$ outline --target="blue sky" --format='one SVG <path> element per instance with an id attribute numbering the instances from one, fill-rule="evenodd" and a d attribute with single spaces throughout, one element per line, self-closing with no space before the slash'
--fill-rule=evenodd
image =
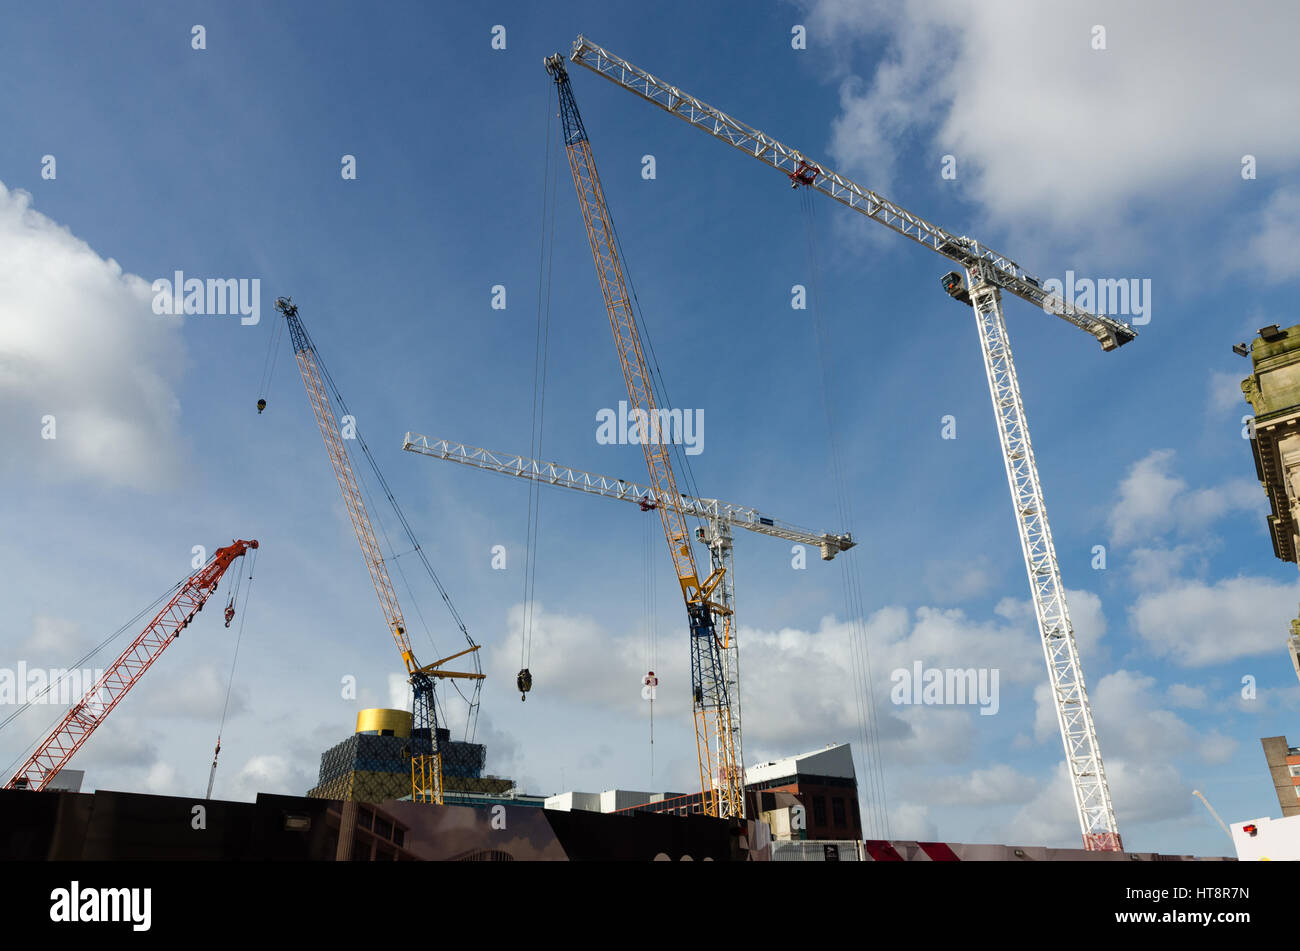
<path id="1" fill-rule="evenodd" d="M 1152 316 L 1135 343 L 1107 355 L 1086 335 L 1013 299 L 1007 321 L 1120 824 L 1130 849 L 1221 854 L 1229 844 L 1190 793 L 1199 788 L 1229 821 L 1277 813 L 1257 738 L 1296 733 L 1300 694 L 1283 642 L 1300 597 L 1295 568 L 1273 558 L 1235 386 L 1248 367 L 1229 347 L 1293 312 L 1300 134 L 1277 113 L 1297 92 L 1281 44 L 1290 31 L 1262 16 L 1220 20 L 1211 5 L 1169 8 L 1077 3 L 1046 11 L 999 3 L 984 17 L 955 4 L 825 3 L 494 6 L 469 10 L 387 3 L 379 16 L 346 4 L 58 4 L 12 13 L 0 47 L 7 96 L 0 103 L 4 264 L 0 264 L 0 374 L 6 599 L 0 665 L 65 666 L 188 572 L 192 547 L 257 536 L 262 543 L 216 793 L 237 799 L 311 786 L 320 752 L 350 732 L 358 706 L 388 705 L 399 661 L 385 631 L 285 339 L 270 393 L 257 392 L 279 294 L 291 295 L 476 640 L 488 671 L 480 727 L 492 772 L 516 776 L 530 790 L 693 787 L 684 621 L 662 541 L 636 509 L 553 490 L 542 496 L 533 694 L 524 706 L 515 694 L 527 498 L 524 486 L 400 452 L 407 429 L 515 453 L 528 451 L 546 138 L 555 95 L 540 62 L 580 33 L 953 231 L 975 236 L 1040 274 L 1150 279 Z M 824 199 L 810 224 L 785 178 L 574 66 L 574 86 L 669 393 L 677 406 L 704 409 L 705 451 L 690 460 L 700 492 L 860 540 L 845 560 L 860 582 L 882 716 L 882 767 L 896 836 L 1074 846 L 1077 840 L 1042 664 L 973 322 L 937 285 L 949 263 Z M 748 534 L 736 543 L 747 762 L 858 738 L 841 570 L 816 561 L 793 571 L 788 544 Z M 214 614 L 173 647 L 77 757 L 90 786 L 195 795 L 203 790 L 233 646 Z M 559 169 L 544 456 L 582 469 L 644 481 L 637 447 L 597 445 L 595 413 L 625 397 L 567 169 Z M 888 672 L 918 660 L 929 666 L 1001 669 L 1001 710 L 889 705 Z M 147 284 L 181 269 L 189 276 L 260 279 L 262 321 L 152 315 Z M 837 526 L 822 379 L 810 312 L 791 310 L 791 285 L 816 281 L 832 354 L 831 410 L 856 524 Z M 660 688 L 651 776 L 644 674 L 648 545 L 656 591 Z M 458 642 L 435 598 L 416 587 L 434 642 L 416 639 L 422 654 Z M 45 707 L 0 736 L 6 763 L 57 713 Z M 57 440 L 39 438 L 44 414 L 60 420 Z M 491 569 L 492 546 L 507 546 L 508 569 Z M 340 177 L 342 155 L 357 157 L 356 181 Z M 346 675 L 359 679 L 359 700 L 339 696 Z M 811 227 L 822 255 L 813 267 L 804 248 Z M 507 286 L 507 308 L 489 307 L 495 284 Z M 206 27 L 206 50 L 191 49 L 192 25 Z M 807 26 L 807 49 L 791 49 L 794 25 Z M 956 157 L 956 180 L 940 176 L 943 155 Z M 1107 546 L 1107 569 L 1092 568 L 1094 545 Z M 1242 179 L 1242 156 L 1256 156 L 1257 177 Z"/>

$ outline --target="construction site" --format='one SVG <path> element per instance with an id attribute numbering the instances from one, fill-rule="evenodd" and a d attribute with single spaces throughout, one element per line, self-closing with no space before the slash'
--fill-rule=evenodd
<path id="1" fill-rule="evenodd" d="M 1229 328 L 1212 341 L 1246 447 L 1207 453 L 1240 479 L 1196 495 L 1157 444 L 1113 455 L 1112 486 L 1091 483 L 1110 449 L 1107 425 L 1137 425 L 1116 380 L 1142 378 L 1165 346 L 1133 298 L 1078 293 L 1071 262 L 1017 247 L 1034 272 L 972 233 L 944 228 L 832 167 L 798 107 L 766 101 L 762 130 L 709 103 L 726 92 L 674 85 L 710 71 L 628 33 L 637 63 L 581 34 L 565 49 L 523 52 L 492 30 L 534 105 L 545 95 L 545 151 L 515 143 L 479 156 L 462 135 L 439 188 L 506 190 L 513 215 L 479 218 L 429 255 L 431 322 L 385 325 L 395 271 L 354 276 L 372 306 L 355 320 L 332 289 L 338 261 L 281 269 L 268 262 L 250 295 L 270 292 L 261 314 L 230 283 L 175 274 L 151 286 L 154 319 L 250 325 L 237 344 L 188 356 L 191 375 L 232 373 L 192 441 L 213 443 L 228 465 L 184 503 L 199 516 L 158 515 L 148 539 L 176 538 L 168 555 L 128 566 L 132 537 L 91 555 L 104 566 L 75 625 L 34 581 L 21 602 L 38 634 L 12 637 L 2 672 L 0 856 L 11 861 L 265 861 L 1210 862 L 1300 859 L 1300 726 L 1273 736 L 1296 711 L 1300 619 L 1279 626 L 1272 604 L 1297 605 L 1291 576 L 1249 593 L 1263 621 L 1196 604 L 1211 579 L 1206 507 L 1231 496 L 1259 571 L 1300 557 L 1300 326 L 1273 323 L 1239 344 Z M 486 318 L 437 301 L 458 250 L 518 240 L 536 274 L 503 268 Z M 682 292 L 663 235 L 698 234 L 689 254 L 716 288 L 769 283 L 775 302 L 712 326 L 712 301 Z M 343 153 L 341 182 L 363 187 L 405 162 L 403 143 L 389 155 Z M 110 495 L 95 495 L 80 528 L 106 536 L 129 524 Z M 286 171 L 283 216 L 308 234 L 326 227 Z M 912 302 L 909 314 L 844 306 L 888 285 Z M 752 249 L 738 209 L 752 202 L 778 237 Z M 1257 680 L 1269 713 L 1221 732 L 1212 718 L 1253 709 Z M 179 763 L 158 738 L 173 730 L 204 752 Z M 473 445 L 527 428 L 519 453 Z M 1036 456 L 1025 395 L 1049 421 Z M 1125 522 L 1143 486 L 1169 493 Z M 1196 615 L 1227 626 L 1181 641 Z M 1007 326 L 1031 341 L 1018 373 Z M 894 441 L 903 428 L 926 430 L 925 448 Z M 1224 643 L 1260 643 L 1244 667 Z M 1066 513 L 1054 537 L 1044 490 Z M 1156 578 L 1150 591 L 1120 595 L 1132 578 Z M 871 376 L 898 400 L 874 406 Z M 1010 209 L 989 230 L 1019 235 Z M 248 502 L 212 487 L 251 483 Z M 903 172 L 881 187 L 919 194 Z M 458 388 L 473 414 L 444 404 Z M 918 291 L 911 267 L 934 273 Z M 503 179 L 504 161 L 529 170 Z"/>

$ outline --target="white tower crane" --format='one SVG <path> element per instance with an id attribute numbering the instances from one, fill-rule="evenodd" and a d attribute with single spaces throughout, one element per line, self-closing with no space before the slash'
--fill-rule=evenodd
<path id="1" fill-rule="evenodd" d="M 651 487 L 513 454 L 507 454 L 408 432 L 402 449 L 430 457 L 540 483 L 576 490 L 593 495 L 637 504 L 645 512 L 665 503 Z M 708 546 L 714 571 L 725 566 L 720 602 L 728 612 L 724 623 L 730 628 L 735 622 L 734 574 L 731 527 L 736 526 L 758 533 L 818 548 L 824 561 L 856 545 L 851 534 L 816 533 L 772 518 L 751 507 L 681 495 L 677 505 L 684 516 L 704 519 L 709 527 L 697 529 L 696 538 Z M 730 695 L 733 749 L 742 750 L 738 644 L 735 630 L 727 629 L 723 641 L 727 646 L 723 653 L 724 675 L 731 688 Z"/>
<path id="2" fill-rule="evenodd" d="M 1108 352 L 1137 337 L 1136 331 L 1121 321 L 1091 313 L 1047 291 L 1012 259 L 967 237 L 952 234 L 768 136 L 654 76 L 579 35 L 573 46 L 571 60 L 787 175 L 793 187 L 811 187 L 959 264 L 965 272 L 965 288 L 956 272 L 944 276 L 945 291 L 974 310 L 1019 533 L 1085 849 L 1118 852 L 1122 847 L 1067 606 L 1001 306 L 1003 290 L 1067 321 L 1094 336 Z"/>

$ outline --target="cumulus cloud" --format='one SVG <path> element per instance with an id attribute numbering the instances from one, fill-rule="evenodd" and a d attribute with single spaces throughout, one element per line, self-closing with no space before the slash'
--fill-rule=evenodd
<path id="1" fill-rule="evenodd" d="M 876 735 L 889 762 L 956 762 L 968 758 L 984 722 L 974 704 L 956 708 L 891 703 L 891 671 L 912 669 L 918 661 L 925 668 L 997 668 L 1000 688 L 1039 681 L 1043 676 L 1041 652 L 1030 615 L 1009 619 L 978 620 L 957 609 L 888 607 L 874 613 L 858 626 L 827 616 L 814 631 L 790 628 L 768 630 L 741 625 L 739 632 L 746 750 L 751 760 L 768 753 L 775 756 L 820 746 L 829 738 L 852 742 L 861 755 L 863 722 L 870 731 L 873 704 L 854 637 L 865 638 L 870 662 Z M 645 671 L 644 646 L 639 635 L 610 633 L 591 618 L 553 613 L 536 609 L 531 669 L 534 677 L 533 699 L 547 703 L 550 697 L 616 714 L 641 713 L 640 682 Z M 657 717 L 690 717 L 686 653 L 661 651 Z M 518 664 L 517 637 L 523 611 L 516 605 L 510 613 L 511 635 L 487 653 L 491 677 L 513 680 Z"/>
<path id="2" fill-rule="evenodd" d="M 1177 818 L 1188 814 L 1192 808 L 1191 789 L 1172 764 L 1166 762 L 1134 761 L 1116 757 L 1105 761 L 1107 776 L 1121 834 L 1133 825 Z M 1049 782 L 1043 784 L 1034 799 L 1021 808 L 1007 826 L 1004 842 L 1076 849 L 1082 847 L 1081 832 L 1073 805 L 1073 798 L 1066 764 L 1062 761 L 1054 770 Z"/>
<path id="3" fill-rule="evenodd" d="M 1208 388 L 1210 409 L 1218 414 L 1230 411 L 1239 411 L 1238 415 L 1248 415 L 1251 411 L 1251 407 L 1245 400 L 1241 387 L 1241 381 L 1247 375 L 1244 369 L 1240 372 L 1211 371 Z M 1300 242 L 1300 235 L 1297 235 L 1295 240 Z"/>
<path id="4" fill-rule="evenodd" d="M 143 783 L 145 791 L 158 795 L 177 795 L 180 791 L 177 781 L 177 774 L 175 768 L 166 762 L 158 761 L 151 766 Z"/>
<path id="5" fill-rule="evenodd" d="M 176 318 L 153 315 L 150 283 L 124 271 L 114 259 L 104 259 L 80 239 L 30 207 L 31 195 L 0 186 L 0 398 L 10 411 L 0 418 L 0 436 L 9 450 L 3 455 L 10 467 L 29 466 L 44 478 L 89 478 L 132 487 L 154 487 L 172 482 L 180 472 L 178 426 L 180 407 L 174 388 L 186 361 Z M 41 438 L 47 417 L 53 417 L 55 439 Z"/>
<path id="6" fill-rule="evenodd" d="M 1127 670 L 1118 670 L 1104 676 L 1090 686 L 1089 696 L 1095 724 L 1108 769 L 1111 759 L 1158 763 L 1171 762 L 1191 752 L 1209 764 L 1221 762 L 1235 750 L 1234 741 L 1215 730 L 1201 734 L 1162 703 L 1172 707 L 1204 707 L 1207 699 L 1204 689 L 1176 684 L 1164 689 L 1154 677 Z M 1049 686 L 1045 682 L 1035 689 L 1034 736 L 1041 742 L 1059 738 L 1059 728 Z M 1137 723 L 1143 724 L 1141 729 L 1132 728 Z"/>
<path id="7" fill-rule="evenodd" d="M 1093 592 L 1066 589 L 1065 598 L 1078 649 L 1084 658 L 1096 656 L 1102 639 L 1107 631 L 1107 622 L 1100 597 Z M 996 614 L 1030 629 L 1037 636 L 1037 622 L 1032 601 L 1028 599 L 1002 598 L 994 608 Z"/>
<path id="8" fill-rule="evenodd" d="M 1201 709 L 1205 707 L 1208 699 L 1206 690 L 1202 687 L 1198 687 L 1177 683 L 1169 686 L 1166 690 L 1167 701 L 1171 706 L 1195 709 Z"/>
<path id="9" fill-rule="evenodd" d="M 990 767 L 975 770 L 968 775 L 947 780 L 939 785 L 939 791 L 933 800 L 937 804 L 963 806 L 1022 804 L 1031 801 L 1037 793 L 1039 783 L 1032 777 L 1024 774 L 1005 764 L 996 764 Z"/>
<path id="10" fill-rule="evenodd" d="M 872 51 L 873 73 L 867 78 L 848 75 L 841 88 L 841 115 L 834 127 L 831 154 L 847 174 L 861 173 L 870 182 L 887 182 L 898 163 L 897 144 L 918 140 L 932 158 L 925 173 L 938 176 L 940 153 L 954 154 L 967 189 L 995 219 L 1046 225 L 1073 234 L 1092 229 L 1098 234 L 1150 202 L 1178 200 L 1192 187 L 1200 200 L 1233 194 L 1243 154 L 1268 155 L 1275 166 L 1288 167 L 1300 160 L 1300 128 L 1276 120 L 1300 95 L 1300 82 L 1291 66 L 1290 38 L 1300 24 L 1300 11 L 1259 0 L 1242 2 L 1229 17 L 1213 2 L 1093 3 L 1086 7 L 998 0 L 973 5 L 962 0 L 909 0 L 901 5 L 883 0 L 818 0 L 809 4 L 809 34 L 835 50 L 841 69 L 852 74 L 850 47 L 866 41 Z M 1106 50 L 1092 49 L 1094 24 L 1106 27 Z M 1275 217 L 1280 228 L 1294 228 L 1285 215 L 1287 197 Z M 1215 134 L 1205 135 L 1205 116 L 1215 116 Z M 1285 255 L 1292 241 L 1272 246 L 1272 255 Z M 1294 257 L 1276 262 L 1281 270 L 1295 267 Z"/>
<path id="11" fill-rule="evenodd" d="M 220 772 L 218 776 L 218 788 L 214 792 L 220 799 L 239 801 L 253 801 L 259 792 L 290 795 L 300 795 L 313 785 L 316 777 L 303 771 L 284 757 L 276 754 L 263 754 L 250 757 L 227 783 L 222 783 Z"/>
<path id="12" fill-rule="evenodd" d="M 1130 553 L 1127 570 L 1129 579 L 1137 589 L 1158 589 L 1166 587 L 1175 582 L 1189 560 L 1196 560 L 1199 554 L 1195 545 L 1176 545 L 1171 547 L 1134 548 Z"/>
<path id="13" fill-rule="evenodd" d="M 1295 248 L 1300 245 L 1300 187 L 1288 186 L 1277 190 L 1271 194 L 1263 209 L 1262 220 L 1255 227 L 1244 258 L 1245 266 L 1260 269 L 1268 281 L 1279 282 L 1300 276 L 1300 256 L 1296 255 Z"/>
<path id="14" fill-rule="evenodd" d="M 21 651 L 34 661 L 45 659 L 57 660 L 61 664 L 66 664 L 86 646 L 84 634 L 80 624 L 66 619 L 47 615 L 37 615 L 33 617 L 31 634 L 22 642 Z"/>
<path id="15" fill-rule="evenodd" d="M 935 603 L 946 604 L 958 603 L 982 596 L 991 589 L 996 580 L 995 573 L 987 559 L 982 559 L 976 563 L 956 560 L 928 562 L 925 568 L 925 582 Z"/>
<path id="16" fill-rule="evenodd" d="M 1201 530 L 1234 511 L 1258 509 L 1264 505 L 1264 498 L 1257 484 L 1247 479 L 1230 480 L 1219 486 L 1192 490 L 1185 481 L 1170 472 L 1176 455 L 1173 449 L 1152 450 L 1132 466 L 1128 474 L 1120 483 L 1118 497 L 1109 514 L 1111 537 L 1113 544 L 1125 545 L 1146 539 L 1163 537 L 1171 533 L 1186 534 Z"/>
<path id="17" fill-rule="evenodd" d="M 183 677 L 176 675 L 164 681 L 161 687 L 151 692 L 151 710 L 155 715 L 189 717 L 211 720 L 220 716 L 226 701 L 229 670 L 220 671 L 212 665 L 189 666 Z M 246 689 L 236 685 L 230 692 L 229 717 L 241 715 L 249 709 Z"/>
<path id="18" fill-rule="evenodd" d="M 1185 667 L 1208 666 L 1255 655 L 1284 652 L 1284 639 L 1300 599 L 1300 582 L 1281 583 L 1262 578 L 1238 577 L 1213 583 L 1187 582 L 1156 593 L 1141 595 L 1130 610 L 1133 629 L 1153 652 Z"/>
<path id="19" fill-rule="evenodd" d="M 607 631 L 592 617 L 548 611 L 540 602 L 533 607 L 529 668 L 535 683 L 529 700 L 548 702 L 555 698 L 626 714 L 638 714 L 642 711 L 641 682 L 647 671 L 643 635 Z M 688 659 L 685 650 L 660 650 L 659 667 L 655 668 L 660 681 L 656 715 L 690 717 Z M 519 667 L 519 646 L 523 623 L 523 605 L 515 604 L 508 613 L 507 636 L 486 651 L 489 677 L 513 684 Z"/>

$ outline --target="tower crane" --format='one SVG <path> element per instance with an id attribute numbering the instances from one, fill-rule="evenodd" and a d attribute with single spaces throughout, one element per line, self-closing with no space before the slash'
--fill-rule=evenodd
<path id="1" fill-rule="evenodd" d="M 974 312 L 1025 563 L 1085 849 L 1119 852 L 1122 848 L 1051 533 L 1001 305 L 1002 292 L 1027 301 L 1091 334 L 1108 352 L 1136 338 L 1136 331 L 1120 320 L 1090 312 L 1043 288 L 1040 281 L 1007 256 L 965 236 L 958 236 L 923 219 L 796 150 L 663 81 L 580 35 L 573 45 L 571 60 L 786 175 L 792 188 L 811 187 L 956 263 L 962 268 L 943 277 L 943 289 Z"/>
<path id="2" fill-rule="evenodd" d="M 573 94 L 562 55 L 556 54 L 543 61 L 558 90 L 565 147 L 631 406 L 641 412 L 641 446 L 656 496 L 664 502 L 657 507 L 688 614 L 693 707 L 703 814 L 723 818 L 744 817 L 743 759 L 734 742 L 733 702 L 726 675 L 724 654 L 729 647 L 729 624 L 719 633 L 716 620 L 731 613 L 717 596 L 726 569 L 719 565 L 701 582 L 680 501 L 668 445 L 650 437 L 648 421 L 659 417 L 640 334 L 627 289 L 613 225 L 597 173 L 591 148 Z"/>
<path id="3" fill-rule="evenodd" d="M 734 633 L 735 609 L 732 526 L 820 549 L 822 559 L 827 561 L 857 545 L 850 534 L 814 533 L 767 516 L 751 507 L 682 495 L 676 501 L 676 507 L 686 516 L 706 520 L 709 528 L 697 527 L 696 539 L 709 547 L 712 571 L 722 571 L 719 601 L 728 612 L 724 617 L 724 674 L 731 691 L 733 706 L 731 720 L 735 749 L 743 752 L 739 675 L 738 640 Z M 641 511 L 655 510 L 666 503 L 652 487 L 518 455 L 506 454 L 408 432 L 401 447 L 407 451 L 529 481 L 572 489 L 592 495 L 638 504 Z"/>
<path id="4" fill-rule="evenodd" d="M 5 789 L 43 790 L 166 649 L 194 619 L 217 588 L 227 569 L 248 551 L 259 547 L 258 541 L 234 540 L 231 545 L 219 548 L 205 565 L 182 582 L 166 604 L 65 715 L 6 784 Z M 227 608 L 227 624 L 232 615 Z"/>
<path id="5" fill-rule="evenodd" d="M 412 801 L 443 804 L 443 782 L 441 752 L 438 744 L 435 681 L 442 679 L 462 679 L 480 682 L 483 678 L 477 657 L 478 645 L 473 642 L 446 594 L 441 592 L 469 645 L 466 649 L 426 665 L 419 664 L 415 656 L 400 605 L 341 435 L 342 431 L 324 382 L 328 375 L 291 299 L 277 298 L 276 307 L 286 320 L 296 358 L 312 407 L 388 628 L 400 652 L 413 693 L 413 726 L 411 738 Z M 466 655 L 474 656 L 475 672 L 443 670 L 442 665 Z"/>
<path id="6" fill-rule="evenodd" d="M 644 512 L 666 503 L 657 490 L 652 487 L 518 455 L 501 453 L 464 444 L 408 432 L 401 447 L 406 451 L 537 482 L 573 489 L 587 493 L 637 503 Z M 850 533 L 840 534 L 819 533 L 798 527 L 763 514 L 753 507 L 679 494 L 675 504 L 686 517 L 699 518 L 818 548 L 822 559 L 827 561 L 857 545 Z"/>

